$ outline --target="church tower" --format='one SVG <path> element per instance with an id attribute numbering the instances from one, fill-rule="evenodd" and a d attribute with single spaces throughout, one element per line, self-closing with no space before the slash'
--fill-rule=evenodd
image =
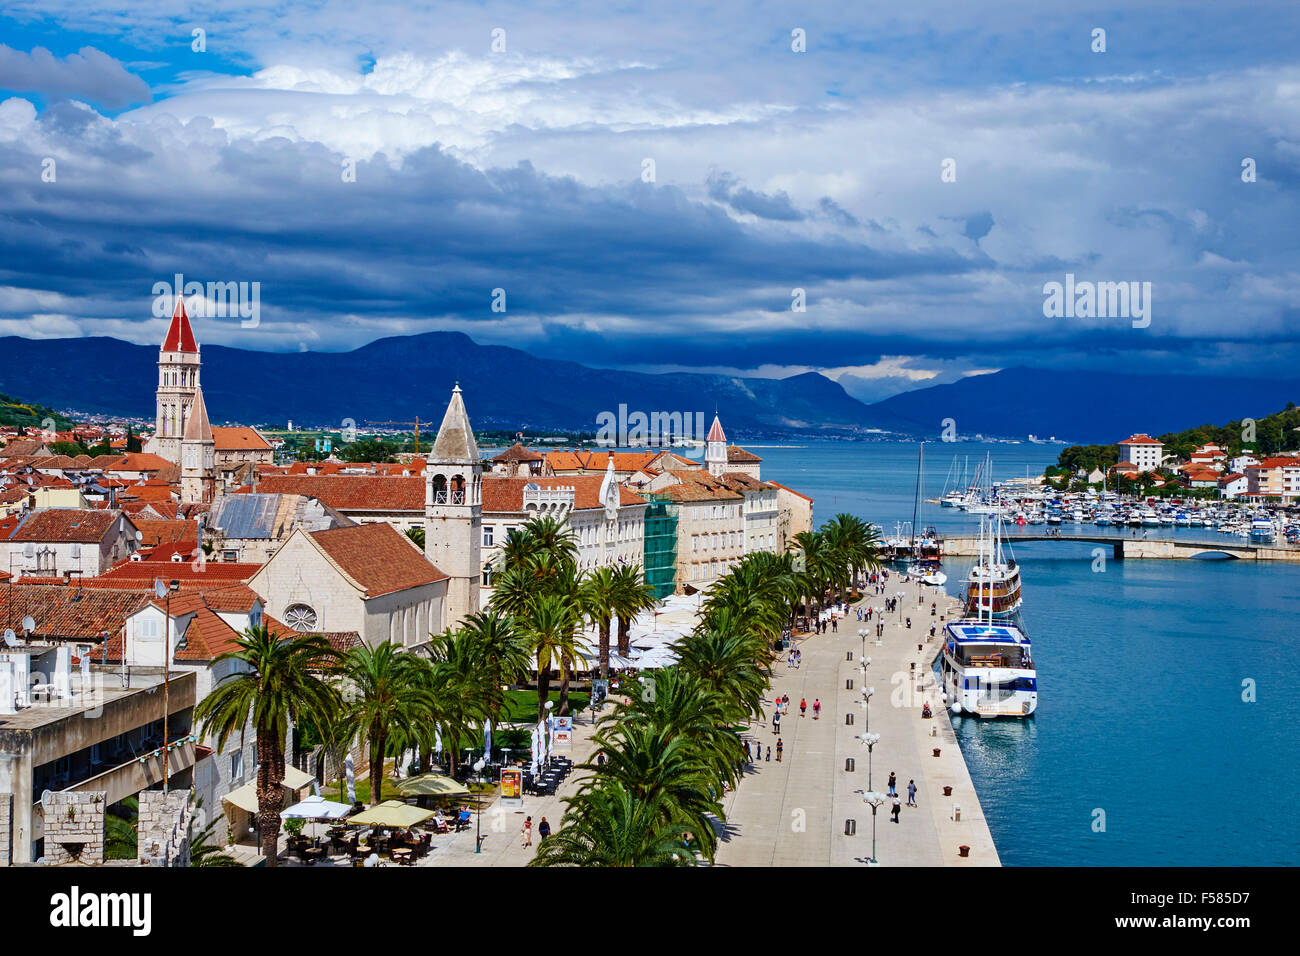
<path id="1" fill-rule="evenodd" d="M 185 308 L 183 298 L 178 296 L 168 332 L 161 347 L 158 364 L 159 374 L 156 395 L 156 419 L 154 436 L 143 450 L 152 452 L 176 464 L 181 464 L 181 445 L 196 391 L 200 383 L 200 355 Z"/>
<path id="2" fill-rule="evenodd" d="M 482 570 L 482 537 L 481 504 L 483 465 L 458 384 L 454 389 L 427 463 L 425 474 L 426 498 L 424 524 L 426 557 L 449 577 L 445 618 L 447 624 L 454 627 L 469 614 L 479 611 L 479 589 Z"/>
<path id="3" fill-rule="evenodd" d="M 726 472 L 727 460 L 727 453 L 726 438 L 716 412 L 715 417 L 706 439 L 706 465 L 710 475 L 721 476 Z"/>
<path id="4" fill-rule="evenodd" d="M 189 416 L 181 442 L 181 503 L 209 503 L 213 500 L 215 489 L 215 447 L 214 438 L 200 388 L 196 386 Z"/>

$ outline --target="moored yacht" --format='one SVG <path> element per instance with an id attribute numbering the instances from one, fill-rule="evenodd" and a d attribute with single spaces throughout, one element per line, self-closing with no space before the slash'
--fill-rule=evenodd
<path id="1" fill-rule="evenodd" d="M 1033 715 L 1037 705 L 1036 672 L 1032 657 L 1031 642 L 1018 625 L 1007 622 L 994 622 L 986 617 L 981 620 L 963 620 L 945 625 L 945 643 L 941 658 L 941 678 L 947 702 L 953 713 L 985 717 L 1021 717 Z"/>

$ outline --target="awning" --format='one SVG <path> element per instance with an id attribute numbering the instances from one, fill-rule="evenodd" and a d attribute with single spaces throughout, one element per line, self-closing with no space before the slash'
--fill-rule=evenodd
<path id="1" fill-rule="evenodd" d="M 281 817 L 287 819 L 325 819 L 330 820 L 344 818 L 351 809 L 350 805 L 326 800 L 322 797 L 312 795 L 307 797 L 302 801 L 288 808 L 281 812 Z"/>
<path id="2" fill-rule="evenodd" d="M 396 785 L 396 789 L 404 795 L 411 796 L 423 795 L 428 796 L 457 796 L 466 795 L 470 792 L 466 787 L 446 775 L 429 773 L 399 781 Z"/>
<path id="3" fill-rule="evenodd" d="M 255 815 L 258 810 L 256 787 L 256 778 L 223 796 L 222 800 Z M 298 790 L 311 784 L 315 778 L 291 765 L 286 765 L 282 791 Z"/>
<path id="4" fill-rule="evenodd" d="M 434 816 L 435 811 L 422 809 L 397 801 L 386 801 L 373 808 L 348 819 L 348 825 L 363 825 L 408 828 Z"/>

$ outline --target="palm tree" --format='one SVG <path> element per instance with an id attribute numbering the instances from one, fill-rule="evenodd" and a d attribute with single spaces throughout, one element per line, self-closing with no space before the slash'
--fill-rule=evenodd
<path id="1" fill-rule="evenodd" d="M 528 635 L 515 619 L 491 611 L 472 614 L 466 618 L 464 627 L 476 670 L 483 676 L 482 701 L 486 714 L 494 723 L 498 721 L 505 704 L 505 687 L 525 679 L 530 671 L 532 660 L 529 650 Z"/>
<path id="2" fill-rule="evenodd" d="M 616 780 L 565 801 L 568 810 L 554 835 L 542 842 L 529 866 L 631 867 L 690 866 L 695 864 L 694 854 L 685 847 L 679 826 L 674 822 L 665 797 L 659 794 L 647 799 L 635 796 Z"/>
<path id="3" fill-rule="evenodd" d="M 585 611 L 597 626 L 599 637 L 599 657 L 600 679 L 608 679 L 610 647 L 611 620 L 617 609 L 621 584 L 612 569 L 607 566 L 601 566 L 589 574 L 581 583 L 582 601 Z"/>
<path id="4" fill-rule="evenodd" d="M 640 566 L 630 565 L 619 565 L 613 570 L 616 598 L 612 607 L 618 618 L 618 653 L 626 657 L 630 652 L 630 628 L 635 617 L 643 611 L 652 610 L 658 603 L 653 587 L 645 582 Z"/>
<path id="5" fill-rule="evenodd" d="M 368 750 L 371 806 L 377 806 L 382 801 L 383 763 L 391 735 L 396 735 L 406 741 L 415 737 L 418 728 L 424 724 L 433 707 L 433 701 L 424 671 L 430 666 L 423 658 L 403 652 L 392 643 L 383 643 L 373 648 L 363 645 L 352 650 L 342 659 L 340 670 L 346 689 L 342 710 L 338 716 L 339 736 L 349 740 L 356 739 L 361 748 Z"/>
<path id="6" fill-rule="evenodd" d="M 481 664 L 481 649 L 472 630 L 447 631 L 436 639 L 430 647 L 433 662 L 427 674 L 427 688 L 431 705 L 427 717 L 422 723 L 420 731 L 426 752 L 437 732 L 441 735 L 444 746 L 450 754 L 449 772 L 454 776 L 457 770 L 459 754 L 463 744 L 472 737 L 493 704 L 492 689 L 500 689 L 496 673 Z"/>
<path id="7" fill-rule="evenodd" d="M 716 848 L 717 836 L 713 823 L 724 818 L 709 761 L 692 746 L 690 741 L 666 728 L 641 723 L 620 721 L 594 735 L 595 746 L 607 756 L 604 765 L 584 764 L 581 768 L 593 774 L 580 788 L 580 792 L 588 792 L 608 782 L 620 783 L 634 799 L 649 802 L 659 799 L 663 822 L 696 835 L 702 852 L 711 863 Z"/>
<path id="8" fill-rule="evenodd" d="M 581 619 L 580 610 L 571 595 L 541 593 L 531 601 L 522 623 L 531 637 L 531 648 L 537 662 L 538 720 L 544 719 L 546 712 L 545 705 L 549 696 L 551 669 L 558 664 L 563 670 L 567 670 L 569 662 L 582 659 L 575 642 Z"/>
<path id="9" fill-rule="evenodd" d="M 262 847 L 268 866 L 275 866 L 283 803 L 282 784 L 285 771 L 285 746 L 290 725 L 307 719 L 321 725 L 338 709 L 339 695 L 321 675 L 332 669 L 338 656 L 324 637 L 317 635 L 301 635 L 283 641 L 273 636 L 265 626 L 249 627 L 236 642 L 238 649 L 221 654 L 213 664 L 231 660 L 242 666 L 222 679 L 195 708 L 194 714 L 205 734 L 215 734 L 219 753 L 232 733 L 242 733 L 251 718 L 256 735 L 258 820 Z"/>

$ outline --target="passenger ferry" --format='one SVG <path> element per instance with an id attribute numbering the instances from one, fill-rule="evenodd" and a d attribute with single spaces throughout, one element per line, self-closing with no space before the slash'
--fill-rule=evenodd
<path id="1" fill-rule="evenodd" d="M 965 605 L 965 612 L 968 617 L 979 617 L 981 613 L 989 613 L 993 617 L 1007 617 L 1015 613 L 1022 604 L 1020 570 L 1014 558 L 1007 558 L 1003 556 L 1000 519 L 996 517 L 981 520 L 980 556 L 968 575 Z"/>
<path id="2" fill-rule="evenodd" d="M 1021 717 L 1033 715 L 1037 705 L 1036 671 L 1033 663 L 1030 640 L 1019 626 L 1006 622 L 986 620 L 963 620 L 945 625 L 945 643 L 941 658 L 941 679 L 947 702 L 953 713 L 984 717 Z"/>

